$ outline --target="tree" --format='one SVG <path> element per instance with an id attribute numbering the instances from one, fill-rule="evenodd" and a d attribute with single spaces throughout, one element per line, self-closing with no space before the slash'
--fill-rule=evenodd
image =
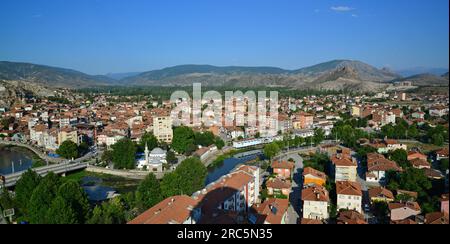
<path id="1" fill-rule="evenodd" d="M 216 147 L 220 150 L 222 150 L 224 148 L 225 144 L 225 143 L 220 137 L 216 137 L 215 142 Z"/>
<path id="2" fill-rule="evenodd" d="M 314 130 L 314 135 L 313 140 L 315 145 L 320 145 L 318 144 L 322 143 L 325 138 L 325 131 L 323 129 L 319 128 L 318 128 Z"/>
<path id="3" fill-rule="evenodd" d="M 205 166 L 201 163 L 200 159 L 193 157 L 185 160 L 181 163 L 173 173 L 166 174 L 163 178 L 161 185 L 162 193 L 165 198 L 170 196 L 183 194 L 186 195 L 191 195 L 195 192 L 203 188 L 204 186 L 207 174 L 207 170 Z"/>
<path id="4" fill-rule="evenodd" d="M 122 224 L 126 223 L 125 210 L 124 206 L 120 197 L 117 197 L 112 199 L 108 202 L 103 203 L 101 206 L 96 206 L 93 211 L 92 217 L 86 222 L 89 224 Z"/>
<path id="5" fill-rule="evenodd" d="M 198 158 L 188 158 L 179 165 L 175 171 L 178 177 L 179 181 L 179 185 L 181 189 L 183 194 L 187 195 L 191 195 L 195 192 L 203 188 L 204 186 L 207 174 L 207 169 Z"/>
<path id="6" fill-rule="evenodd" d="M 444 138 L 442 134 L 433 134 L 431 138 L 432 144 L 433 144 L 437 146 L 443 146 L 444 144 Z"/>
<path id="7" fill-rule="evenodd" d="M 136 196 L 137 200 L 144 209 L 147 209 L 152 207 L 158 203 L 163 200 L 159 181 L 157 180 L 155 175 L 151 172 L 145 179 L 145 180 L 141 182 L 137 189 L 136 194 Z"/>
<path id="8" fill-rule="evenodd" d="M 27 215 L 27 207 L 33 193 L 33 192 L 39 184 L 41 180 L 41 177 L 34 171 L 30 169 L 29 170 L 22 174 L 21 178 L 18 181 L 15 188 L 15 198 L 18 205 L 23 214 Z"/>
<path id="9" fill-rule="evenodd" d="M 63 197 L 59 196 L 52 201 L 52 202 L 46 216 L 48 225 L 49 224 L 80 224 L 79 220 L 77 219 L 77 215 L 75 211 L 70 205 Z"/>
<path id="10" fill-rule="evenodd" d="M 26 217 L 31 224 L 47 224 L 51 222 L 48 218 L 48 210 L 51 206 L 54 199 L 56 195 L 54 191 L 50 188 L 47 188 L 46 184 L 41 183 L 34 191 L 29 202 L 28 207 L 28 213 Z"/>
<path id="11" fill-rule="evenodd" d="M 71 159 L 78 158 L 79 153 L 78 152 L 78 148 L 77 144 L 71 141 L 66 141 L 61 144 L 61 145 L 56 151 L 56 153 L 62 157 L 67 159 Z"/>
<path id="12" fill-rule="evenodd" d="M 165 174 L 161 182 L 161 191 L 164 198 L 166 198 L 168 197 L 182 194 L 179 185 L 180 180 L 178 179 L 178 175 L 174 172 L 170 172 L 172 173 Z"/>
<path id="13" fill-rule="evenodd" d="M 215 137 L 213 133 L 209 131 L 208 131 L 201 133 L 199 132 L 194 134 L 195 142 L 196 145 L 200 145 L 204 147 L 210 146 L 211 145 L 215 143 Z"/>
<path id="14" fill-rule="evenodd" d="M 178 161 L 178 160 L 174 152 L 170 150 L 167 153 L 166 157 L 166 161 L 170 164 L 172 164 L 172 165 L 177 163 Z"/>
<path id="15" fill-rule="evenodd" d="M 267 158 L 271 159 L 275 156 L 280 152 L 280 148 L 279 148 L 278 144 L 273 142 L 269 144 L 264 147 L 264 154 Z"/>
<path id="16" fill-rule="evenodd" d="M 107 150 L 103 152 L 101 159 L 102 162 L 104 162 L 108 164 L 112 162 L 113 158 L 113 151 L 109 150 Z"/>
<path id="17" fill-rule="evenodd" d="M 409 166 L 408 159 L 408 154 L 405 150 L 401 149 L 398 149 L 391 153 L 390 159 L 394 161 L 400 166 L 404 169 L 408 168 Z"/>
<path id="18" fill-rule="evenodd" d="M 131 169 L 135 168 L 135 163 L 136 147 L 134 143 L 129 139 L 126 138 L 119 141 L 115 144 L 112 147 L 113 150 L 112 155 L 112 162 L 114 163 L 114 167 L 120 169 Z"/>
<path id="19" fill-rule="evenodd" d="M 158 141 L 156 137 L 153 134 L 146 132 L 141 138 L 139 146 L 140 146 L 140 150 L 142 153 L 145 149 L 146 144 L 148 148 L 151 151 L 157 147 L 158 147 Z"/>
<path id="20" fill-rule="evenodd" d="M 440 163 L 440 167 L 439 167 L 442 172 L 446 172 L 447 169 L 448 171 L 449 167 L 449 159 L 441 159 Z"/>
<path id="21" fill-rule="evenodd" d="M 177 152 L 181 154 L 184 154 L 188 150 L 190 146 L 194 144 L 194 133 L 191 128 L 183 126 L 175 129 L 172 144 L 172 148 Z"/>
<path id="22" fill-rule="evenodd" d="M 62 198 L 68 206 L 72 209 L 75 214 L 76 219 L 78 223 L 83 223 L 87 220 L 90 209 L 89 201 L 87 196 L 85 192 L 76 181 L 68 181 L 60 186 L 58 190 L 58 197 Z"/>

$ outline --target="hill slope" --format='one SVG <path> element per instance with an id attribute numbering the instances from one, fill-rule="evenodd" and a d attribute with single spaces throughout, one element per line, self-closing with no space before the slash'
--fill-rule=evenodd
<path id="1" fill-rule="evenodd" d="M 48 86 L 73 88 L 106 85 L 113 80 L 104 76 L 92 76 L 73 70 L 26 63 L 4 62 L 0 62 L 0 79 L 7 80 L 16 80 L 32 82 Z"/>
<path id="2" fill-rule="evenodd" d="M 449 80 L 448 73 L 443 75 L 444 76 L 437 76 L 432 74 L 426 73 L 425 74 L 421 74 L 408 77 L 402 79 L 398 79 L 394 81 L 410 81 L 416 86 L 448 86 L 449 84 Z"/>

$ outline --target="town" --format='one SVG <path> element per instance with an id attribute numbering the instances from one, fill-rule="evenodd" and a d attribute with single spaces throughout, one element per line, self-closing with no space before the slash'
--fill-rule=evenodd
<path id="1" fill-rule="evenodd" d="M 235 98 L 232 109 L 221 113 L 206 112 L 215 101 L 203 100 L 200 112 L 220 123 L 183 122 L 176 119 L 178 114 L 173 112 L 178 103 L 155 92 L 147 95 L 119 95 L 109 92 L 66 89 L 55 89 L 51 96 L 43 98 L 21 93 L 10 107 L 0 108 L 0 150 L 24 150 L 34 155 L 29 163 L 12 159 L 12 165 L 2 170 L 2 192 L 0 196 L 0 210 L 5 213 L 0 220 L 5 223 L 60 224 L 72 223 L 161 224 L 448 224 L 449 198 L 448 192 L 449 160 L 448 127 L 449 99 L 446 93 L 426 93 L 420 90 L 396 90 L 377 93 L 356 93 L 336 92 L 280 93 L 276 119 L 267 114 L 266 123 L 254 123 L 245 118 L 243 126 L 237 123 L 238 103 L 247 112 L 252 104 L 248 97 Z M 105 182 L 112 182 L 113 189 L 98 197 L 86 191 L 99 177 Z M 125 182 L 126 186 L 116 188 L 115 181 Z M 231 127 L 219 122 L 228 120 L 233 122 Z M 265 102 L 272 103 L 270 96 Z"/>

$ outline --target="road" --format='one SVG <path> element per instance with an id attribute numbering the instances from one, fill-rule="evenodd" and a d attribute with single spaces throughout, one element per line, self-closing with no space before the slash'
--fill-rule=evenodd
<path id="1" fill-rule="evenodd" d="M 299 219 L 301 216 L 301 195 L 303 182 L 302 184 L 303 161 L 303 158 L 296 152 L 292 152 L 284 155 L 281 159 L 286 161 L 292 158 L 295 162 L 295 166 L 294 171 L 292 183 L 292 191 L 290 195 L 290 204 L 287 215 L 288 217 L 288 224 L 297 224 Z"/>

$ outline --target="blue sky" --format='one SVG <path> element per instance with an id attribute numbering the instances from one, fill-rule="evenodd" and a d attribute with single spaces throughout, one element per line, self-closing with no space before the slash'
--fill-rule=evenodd
<path id="1" fill-rule="evenodd" d="M 351 59 L 360 60 L 376 66 L 400 69 L 420 66 L 448 68 L 449 62 L 449 0 L 276 0 L 70 0 L 0 0 L 0 60 L 30 62 L 76 69 L 91 74 L 104 74 L 110 72 L 144 71 L 182 64 L 243 65 L 248 66 L 276 66 L 289 69 L 294 69 L 334 59 Z"/>

